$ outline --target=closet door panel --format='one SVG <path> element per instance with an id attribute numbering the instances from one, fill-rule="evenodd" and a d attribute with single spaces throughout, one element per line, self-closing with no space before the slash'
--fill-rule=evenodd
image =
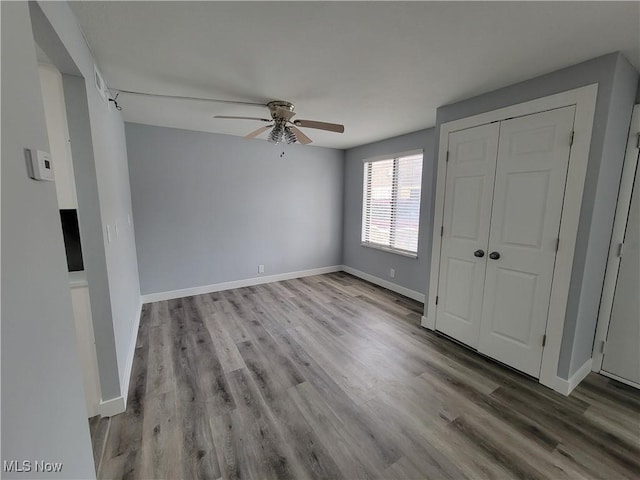
<path id="1" fill-rule="evenodd" d="M 624 249 L 619 269 L 610 322 L 606 341 L 607 345 L 602 366 L 603 370 L 640 387 L 640 175 L 637 170 L 635 179 L 631 202 L 624 240 Z"/>
<path id="2" fill-rule="evenodd" d="M 573 129 L 575 107 L 571 106 L 501 122 L 491 222 L 479 345 L 480 351 L 532 376 L 538 377 L 543 349 L 542 341 L 546 326 L 555 258 L 569 158 L 571 133 Z"/>
<path id="3" fill-rule="evenodd" d="M 443 228 L 443 236 L 438 294 L 439 299 L 436 314 L 436 329 L 472 347 L 477 348 L 480 325 L 483 290 L 495 171 L 499 125 L 495 123 L 451 133 L 449 137 Z M 479 249 L 483 252 L 483 256 L 474 255 Z"/>

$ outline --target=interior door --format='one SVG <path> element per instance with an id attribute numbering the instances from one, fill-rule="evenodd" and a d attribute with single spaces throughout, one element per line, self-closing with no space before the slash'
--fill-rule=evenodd
<path id="1" fill-rule="evenodd" d="M 477 348 L 480 324 L 484 281 L 496 162 L 499 124 L 494 123 L 450 133 L 448 143 L 448 155 L 443 223 L 443 234 L 436 314 L 436 329 L 472 347 Z"/>
<path id="2" fill-rule="evenodd" d="M 501 122 L 493 204 L 490 230 L 481 324 L 478 350 L 504 363 L 535 377 L 539 376 L 556 252 L 556 245 L 560 224 L 574 119 L 575 107 L 571 106 Z"/>
<path id="3" fill-rule="evenodd" d="M 639 176 L 636 169 L 634 186 L 624 240 L 624 247 L 619 269 L 606 343 L 606 349 L 601 369 L 619 378 L 640 386 L 640 254 L 639 250 L 640 234 L 640 209 Z"/>

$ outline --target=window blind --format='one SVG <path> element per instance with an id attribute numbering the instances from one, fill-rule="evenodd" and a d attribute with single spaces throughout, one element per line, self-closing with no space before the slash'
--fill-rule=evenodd
<path id="1" fill-rule="evenodd" d="M 417 256 L 423 154 L 422 153 L 372 161 L 364 161 L 362 241 L 363 245 L 382 248 L 413 256 Z"/>

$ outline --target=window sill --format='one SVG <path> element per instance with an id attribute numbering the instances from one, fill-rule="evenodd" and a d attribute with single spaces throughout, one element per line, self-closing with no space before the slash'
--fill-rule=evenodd
<path id="1" fill-rule="evenodd" d="M 418 258 L 417 253 L 414 253 L 401 250 L 395 249 L 374 244 L 371 243 L 361 242 L 361 246 L 390 253 L 395 254 L 402 256 L 416 259 Z"/>

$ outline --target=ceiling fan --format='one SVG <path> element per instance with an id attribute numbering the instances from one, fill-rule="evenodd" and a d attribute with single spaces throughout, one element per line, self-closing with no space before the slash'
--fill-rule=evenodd
<path id="1" fill-rule="evenodd" d="M 214 118 L 227 119 L 239 119 L 259 121 L 269 123 L 269 125 L 264 126 L 248 134 L 243 137 L 248 139 L 257 137 L 270 129 L 267 139 L 269 142 L 277 144 L 283 141 L 289 144 L 298 142 L 302 144 L 308 144 L 313 141 L 297 127 L 311 128 L 340 133 L 344 133 L 344 125 L 308 120 L 291 120 L 296 114 L 292 103 L 284 101 L 272 101 L 267 104 L 271 115 L 271 119 L 255 117 L 229 116 L 214 116 Z"/>

